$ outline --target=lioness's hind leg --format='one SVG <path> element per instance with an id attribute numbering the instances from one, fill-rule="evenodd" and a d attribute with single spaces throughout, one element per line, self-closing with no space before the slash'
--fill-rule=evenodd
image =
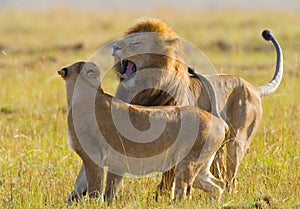
<path id="1" fill-rule="evenodd" d="M 192 160 L 184 160 L 178 164 L 175 176 L 175 192 L 174 201 L 188 198 L 190 195 L 190 191 L 196 177 L 203 164 L 198 162 L 196 158 Z"/>
<path id="2" fill-rule="evenodd" d="M 212 155 L 208 162 L 203 166 L 199 172 L 195 181 L 194 182 L 194 186 L 195 188 L 199 188 L 211 194 L 213 198 L 218 199 L 219 199 L 223 192 L 224 184 L 222 181 L 214 177 L 210 171 L 210 168 L 213 161 L 215 155 Z"/>

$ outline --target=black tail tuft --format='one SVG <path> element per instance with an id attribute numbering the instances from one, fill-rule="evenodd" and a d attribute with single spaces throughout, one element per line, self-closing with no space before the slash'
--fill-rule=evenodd
<path id="1" fill-rule="evenodd" d="M 272 39 L 272 34 L 271 30 L 266 29 L 266 31 L 265 29 L 262 33 L 263 38 L 268 41 Z"/>

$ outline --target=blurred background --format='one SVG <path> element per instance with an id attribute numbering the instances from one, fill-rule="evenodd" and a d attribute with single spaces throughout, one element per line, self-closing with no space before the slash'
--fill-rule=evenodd
<path id="1" fill-rule="evenodd" d="M 276 58 L 274 47 L 260 36 L 264 28 L 270 28 L 283 49 L 284 57 L 284 75 L 278 91 L 262 100 L 264 114 L 258 131 L 249 148 L 238 172 L 236 193 L 225 194 L 219 204 L 201 190 L 193 190 L 191 200 L 170 206 L 176 208 L 219 208 L 223 206 L 234 205 L 238 208 L 300 208 L 300 130 L 300 71 L 299 67 L 300 53 L 300 0 L 254 0 L 250 1 L 230 0 L 152 0 L 148 1 L 134 0 L 88 0 L 61 0 L 57 1 L 35 0 L 0 0 L 0 208 L 64 208 L 64 201 L 71 190 L 81 165 L 81 159 L 69 148 L 66 132 L 67 126 L 66 122 L 67 116 L 64 81 L 57 75 L 57 70 L 79 60 L 89 60 L 104 45 L 121 36 L 128 26 L 138 18 L 144 16 L 156 17 L 163 20 L 184 39 L 190 42 L 204 53 L 218 72 L 240 76 L 255 86 L 263 85 L 273 78 Z M 168 200 L 154 201 L 154 195 L 161 176 L 139 179 L 126 179 L 121 187 L 116 208 L 170 208 Z M 105 91 L 112 94 L 118 84 L 118 80 L 113 73 L 105 78 L 103 85 Z M 86 199 L 74 208 L 109 208 L 98 201 L 90 202 Z M 194 67 L 201 67 L 202 61 L 196 54 Z M 104 61 L 113 60 L 107 50 L 109 58 Z"/>
<path id="2" fill-rule="evenodd" d="M 124 0 L 89 0 L 88 2 L 83 0 L 61 0 L 57 1 L 37 0 L 0 0 L 0 8 L 9 8 L 28 9 L 32 10 L 41 9 L 50 9 L 62 7 L 73 8 L 82 10 L 86 9 L 90 10 L 103 9 L 115 10 L 116 9 L 125 9 L 133 12 L 134 10 L 139 9 L 146 10 L 151 9 L 164 8 L 168 8 L 170 7 L 178 9 L 197 10 L 204 10 L 209 9 L 213 10 L 220 9 L 255 9 L 278 10 L 296 10 L 300 8 L 300 2 L 297 0 L 290 0 L 286 1 L 278 0 L 267 0 L 263 1 L 257 0 L 250 1 L 244 0 L 184 0 L 186 1 L 178 0 L 154 0 L 150 1 L 130 0 L 122 1 Z"/>

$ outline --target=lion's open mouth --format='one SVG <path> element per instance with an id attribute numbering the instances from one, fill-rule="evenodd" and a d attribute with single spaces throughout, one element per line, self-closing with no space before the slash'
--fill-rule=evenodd
<path id="1" fill-rule="evenodd" d="M 123 80 L 127 78 L 131 75 L 136 72 L 136 67 L 135 63 L 132 62 L 128 60 L 122 60 L 121 65 L 122 63 L 122 70 L 119 76 L 120 76 L 120 79 Z"/>

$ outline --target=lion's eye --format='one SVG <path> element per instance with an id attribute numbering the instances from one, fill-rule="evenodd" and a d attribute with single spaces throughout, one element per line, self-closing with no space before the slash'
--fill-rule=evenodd
<path id="1" fill-rule="evenodd" d="M 136 42 L 132 43 L 133 46 L 137 46 L 136 47 L 141 45 L 141 42 Z"/>

